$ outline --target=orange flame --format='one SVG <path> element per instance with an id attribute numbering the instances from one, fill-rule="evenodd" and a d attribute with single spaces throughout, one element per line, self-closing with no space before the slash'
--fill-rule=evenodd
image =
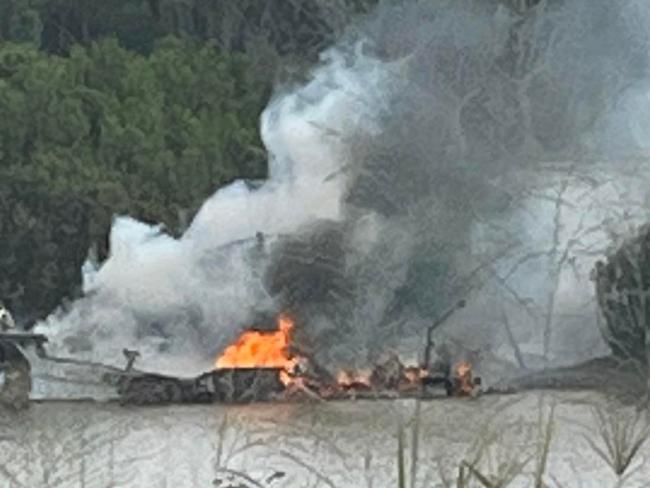
<path id="1" fill-rule="evenodd" d="M 470 363 L 466 362 L 458 362 L 455 367 L 455 372 L 458 383 L 458 392 L 462 395 L 471 395 L 474 390 L 474 385 L 472 371 L 472 367 Z"/>
<path id="2" fill-rule="evenodd" d="M 339 386 L 346 387 L 351 387 L 355 385 L 370 387 L 371 383 L 370 378 L 371 372 L 363 370 L 361 371 L 349 371 L 343 370 L 338 373 L 337 378 L 337 382 Z"/>
<path id="3" fill-rule="evenodd" d="M 421 380 L 426 378 L 429 376 L 429 372 L 426 368 L 418 367 L 407 367 L 404 372 L 405 378 L 411 383 L 417 383 Z"/>
<path id="4" fill-rule="evenodd" d="M 217 358 L 215 365 L 217 369 L 228 368 L 282 368 L 291 373 L 297 361 L 290 357 L 289 348 L 291 335 L 294 325 L 292 319 L 282 314 L 278 319 L 278 330 L 272 332 L 252 331 L 244 332 L 235 343 L 227 347 L 221 356 Z M 281 375 L 283 382 L 286 375 Z"/>

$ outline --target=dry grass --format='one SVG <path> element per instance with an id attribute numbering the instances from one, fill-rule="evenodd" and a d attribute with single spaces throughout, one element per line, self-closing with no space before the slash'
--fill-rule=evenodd
<path id="1" fill-rule="evenodd" d="M 544 394 L 533 398 L 528 396 L 522 406 L 513 398 L 495 403 L 484 400 L 450 403 L 404 402 L 395 403 L 388 414 L 373 403 L 358 405 L 366 409 L 374 408 L 371 415 L 358 413 L 360 409 L 333 405 L 313 415 L 311 410 L 282 412 L 282 417 L 252 410 L 227 409 L 194 419 L 194 413 L 184 412 L 205 434 L 204 442 L 209 454 L 197 462 L 210 462 L 213 472 L 208 468 L 197 477 L 204 485 L 222 488 L 287 488 L 295 486 L 310 488 L 342 488 L 350 486 L 369 488 L 513 488 L 517 486 L 536 488 L 575 488 L 595 486 L 622 487 L 644 486 L 640 463 L 650 446 L 644 443 L 650 433 L 647 413 L 615 404 L 603 404 L 603 397 L 586 397 L 576 411 L 575 403 Z M 39 439 L 30 434 L 21 450 L 11 446 L 14 440 L 2 441 L 3 459 L 14 473 L 41 460 L 41 452 L 22 460 L 20 456 L 38 444 Z M 117 442 L 116 472 L 132 469 L 147 455 L 164 455 L 163 446 L 147 448 L 138 458 L 125 454 Z M 97 468 L 102 452 L 109 460 L 109 449 L 101 447 L 99 441 L 85 446 L 76 441 L 70 443 L 70 452 L 83 453 L 99 446 L 98 454 L 90 457 L 87 473 Z M 33 474 L 18 477 L 12 485 L 7 475 L 0 472 L 0 486 L 44 486 L 38 467 Z M 341 441 L 340 421 L 354 427 L 353 436 L 364 436 L 349 446 Z M 155 426 L 161 421 L 173 423 L 177 418 L 153 411 L 146 423 Z M 72 477 L 84 472 L 78 464 L 66 465 L 69 469 L 53 470 Z M 57 444 L 62 441 L 57 427 L 51 440 Z M 200 486 L 189 479 L 183 486 Z M 81 487 L 84 475 L 73 485 Z M 586 445 L 580 431 L 589 436 Z M 117 419 L 105 415 L 112 423 Z M 39 429 L 50 425 L 42 422 Z M 125 437 L 132 429 L 125 429 Z"/>
<path id="2" fill-rule="evenodd" d="M 507 488 L 522 481 L 533 488 L 559 488 L 564 486 L 548 472 L 549 460 L 553 452 L 553 441 L 556 431 L 556 403 L 545 404 L 540 399 L 538 421 L 532 424 L 517 420 L 507 423 L 486 424 L 481 427 L 466 455 L 453 465 L 449 465 L 449 459 L 442 463 L 442 458 L 432 460 L 427 458 L 420 452 L 421 444 L 426 445 L 422 438 L 421 405 L 417 402 L 411 419 L 405 421 L 398 416 L 395 456 L 395 465 L 396 480 L 393 485 L 397 488 Z M 593 417 L 590 427 L 596 425 L 595 437 L 585 439 L 600 459 L 610 467 L 619 478 L 618 487 L 624 486 L 640 451 L 650 434 L 647 412 L 612 406 L 604 407 L 592 407 Z M 366 488 L 387 486 L 373 472 L 374 453 L 371 448 L 364 458 L 363 466 L 366 470 Z M 248 484 L 240 486 L 258 487 L 281 486 L 283 480 L 276 480 L 272 483 L 240 477 Z M 317 486 L 335 487 L 335 483 L 323 477 L 319 477 Z M 418 478 L 419 472 L 427 472 L 428 479 Z M 242 472 L 221 473 L 242 476 Z M 438 462 L 437 471 L 430 464 Z"/>
<path id="3" fill-rule="evenodd" d="M 530 461 L 530 456 L 523 457 L 517 449 L 507 447 L 500 428 L 492 428 L 485 431 L 478 441 L 474 457 L 471 461 L 463 460 L 459 469 L 459 479 L 468 480 L 475 479 L 482 488 L 505 488 L 513 483 L 516 477 L 522 474 L 525 468 Z"/>
<path id="4" fill-rule="evenodd" d="M 440 483 L 446 488 L 466 488 L 478 486 L 484 488 L 505 488 L 511 485 L 516 478 L 521 475 L 531 458 L 523 456 L 518 449 L 505 448 L 504 428 L 485 425 L 478 434 L 473 445 L 464 459 L 460 461 L 455 471 L 455 475 L 452 480 L 439 463 L 439 475 Z M 514 426 L 515 429 L 522 426 Z"/>
<path id="5" fill-rule="evenodd" d="M 592 412 L 597 431 L 596 439 L 585 435 L 585 440 L 593 451 L 610 467 L 619 478 L 624 475 L 650 435 L 650 427 L 647 410 L 636 409 L 632 411 L 611 405 L 607 407 L 593 407 Z"/>
<path id="6" fill-rule="evenodd" d="M 411 437 L 409 458 L 410 456 L 410 469 L 407 476 L 406 448 L 405 437 L 407 434 L 407 430 L 400 417 L 398 417 L 397 432 L 397 447 L 396 460 L 398 476 L 398 480 L 397 484 L 398 488 L 416 488 L 416 482 L 418 471 L 421 409 L 421 402 L 418 398 L 416 402 L 415 409 L 412 419 L 409 423 Z"/>
<path id="7" fill-rule="evenodd" d="M 490 488 L 507 488 L 517 479 L 532 476 L 530 486 L 536 488 L 547 488 L 546 474 L 555 426 L 555 405 L 552 403 L 546 414 L 544 406 L 540 401 L 538 423 L 534 426 L 526 425 L 520 421 L 505 425 L 484 425 L 478 434 L 475 441 L 466 458 L 458 464 L 453 477 L 448 476 L 439 461 L 438 466 L 439 485 L 448 488 L 467 488 L 471 487 Z M 524 439 L 524 445 L 513 445 L 506 437 L 505 432 L 518 432 L 519 437 Z M 534 469 L 528 475 L 527 466 L 534 462 Z M 533 445 L 525 441 L 530 438 L 537 438 Z"/>
<path id="8" fill-rule="evenodd" d="M 546 488 L 545 475 L 547 468 L 548 462 L 555 425 L 554 417 L 555 413 L 555 404 L 551 404 L 550 410 L 545 420 L 543 406 L 540 403 L 538 427 L 538 440 L 536 448 L 536 465 L 534 473 L 534 488 Z"/>

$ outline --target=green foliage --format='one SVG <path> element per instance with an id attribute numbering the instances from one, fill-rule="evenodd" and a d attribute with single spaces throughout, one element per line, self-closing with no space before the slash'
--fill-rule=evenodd
<path id="1" fill-rule="evenodd" d="M 58 302 L 60 293 L 75 287 L 67 279 L 78 274 L 90 242 L 103 243 L 114 213 L 127 213 L 146 220 L 165 222 L 170 229 L 177 229 L 181 211 L 192 212 L 218 187 L 238 177 L 263 177 L 266 171 L 257 128 L 258 118 L 268 96 L 268 85 L 251 79 L 245 55 L 220 55 L 214 48 L 170 37 L 160 41 L 148 57 L 124 49 L 114 40 L 105 40 L 86 47 L 74 47 L 66 57 L 49 55 L 25 44 L 0 44 L 0 171 L 5 207 L 0 214 L 2 270 L 4 284 L 0 291 L 19 310 L 34 302 L 41 311 L 48 311 Z M 49 246 L 61 228 L 73 228 L 78 237 L 62 248 Z M 32 275 L 40 272 L 58 277 L 53 282 Z M 45 290 L 54 287 L 60 290 L 44 298 Z M 69 205 L 77 207 L 79 215 L 70 212 Z M 52 266 L 65 266 L 66 270 L 52 270 Z M 27 242 L 34 253 L 24 251 Z M 36 254 L 36 248 L 50 251 Z"/>
<path id="2" fill-rule="evenodd" d="M 615 356 L 623 360 L 632 360 L 645 371 L 650 357 L 650 308 L 648 302 L 650 287 L 650 226 L 646 225 L 639 229 L 636 235 L 621 243 L 619 247 L 609 254 L 605 262 L 597 262 L 594 271 L 598 304 L 605 320 L 602 329 L 603 335 Z"/>
<path id="3" fill-rule="evenodd" d="M 320 51 L 334 40 L 347 23 L 350 16 L 368 11 L 378 0 L 249 0 L 227 1 L 201 0 L 104 0 L 95 2 L 86 0 L 3 0 L 0 4 L 0 39 L 34 42 L 49 52 L 66 53 L 75 45 L 80 43 L 85 45 L 107 36 L 115 36 L 127 49 L 146 54 L 152 51 L 156 39 L 171 35 L 212 42 L 224 52 L 257 52 L 261 57 L 263 53 L 285 57 L 294 57 L 294 61 L 309 58 L 314 60 Z"/>
<path id="4" fill-rule="evenodd" d="M 58 192 L 52 192 L 37 173 L 28 178 L 23 174 L 16 174 L 9 178 L 3 173 L 0 188 L 0 254 L 0 293 L 21 315 L 36 318 L 38 311 L 50 310 L 60 302 L 62 291 L 74 292 L 74 287 L 78 281 L 78 274 L 89 245 L 88 214 L 83 202 L 74 196 Z"/>
<path id="5" fill-rule="evenodd" d="M 234 2 L 201 0 L 5 0 L 0 1 L 0 233 L 0 295 L 19 316 L 29 312 L 41 317 L 53 309 L 63 296 L 76 293 L 80 278 L 79 268 L 91 243 L 99 246 L 100 258 L 105 256 L 107 235 L 113 215 L 123 213 L 151 222 L 163 222 L 177 234 L 183 221 L 197 210 L 202 201 L 220 186 L 237 178 L 260 178 L 266 175 L 265 157 L 258 133 L 258 121 L 274 81 L 315 61 L 318 53 L 336 38 L 352 15 L 368 11 L 378 0 L 241 0 Z"/>
<path id="6" fill-rule="evenodd" d="M 10 39 L 16 41 L 33 43 L 37 45 L 40 43 L 43 27 L 40 11 L 43 5 L 43 0 L 6 0 L 0 3 L 0 39 Z"/>

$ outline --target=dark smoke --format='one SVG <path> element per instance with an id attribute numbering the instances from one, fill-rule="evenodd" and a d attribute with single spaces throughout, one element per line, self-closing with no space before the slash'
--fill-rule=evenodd
<path id="1" fill-rule="evenodd" d="M 124 344 L 145 349 L 153 367 L 162 368 L 168 358 L 194 356 L 202 367 L 243 329 L 258 317 L 288 310 L 300 320 L 300 341 L 328 365 L 363 365 L 391 347 L 418 354 L 425 326 L 461 297 L 475 300 L 462 317 L 474 340 L 496 346 L 504 334 L 490 322 L 501 305 L 494 291 L 502 272 L 537 244 L 569 241 L 566 232 L 584 212 L 600 223 L 608 207 L 589 205 L 580 197 L 591 173 L 612 182 L 605 193 L 608 204 L 624 205 L 610 194 L 623 183 L 620 171 L 626 161 L 642 159 L 648 127 L 644 124 L 650 39 L 650 4 L 644 1 L 576 0 L 541 3 L 520 11 L 494 0 L 442 0 L 433 2 L 382 2 L 374 14 L 353 27 L 324 57 L 311 82 L 296 90 L 280 91 L 262 118 L 262 133 L 270 153 L 271 180 L 255 191 L 236 184 L 208 200 L 187 234 L 178 242 L 142 239 L 142 231 L 121 233 L 128 255 L 118 252 L 97 273 L 96 295 L 79 304 L 76 311 L 42 325 L 65 349 L 71 337 L 89 336 L 89 355 L 107 359 Z M 526 301 L 543 300 L 548 291 L 555 254 L 542 252 L 510 277 Z M 555 284 L 565 292 L 551 313 L 573 312 L 589 283 L 562 275 Z M 571 167 L 567 196 L 572 209 L 561 216 L 563 232 L 554 235 L 552 190 L 567 167 Z M 538 344 L 542 318 L 517 314 L 516 339 Z M 155 267 L 155 280 L 139 288 L 132 279 Z M 586 321 L 597 337 L 592 308 Z M 588 275 L 589 260 L 578 271 Z"/>

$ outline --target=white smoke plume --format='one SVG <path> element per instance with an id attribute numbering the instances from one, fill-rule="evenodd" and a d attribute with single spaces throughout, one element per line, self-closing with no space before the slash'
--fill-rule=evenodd
<path id="1" fill-rule="evenodd" d="M 349 67 L 341 55 L 333 51 L 324 56 L 325 67 L 315 72 L 312 82 L 291 93 L 279 96 L 268 106 L 261 119 L 262 137 L 270 153 L 268 181 L 261 185 L 240 181 L 220 190 L 205 203 L 184 235 L 177 240 L 164 233 L 160 227 L 144 224 L 127 217 L 116 217 L 111 233 L 109 259 L 97 270 L 87 269 L 84 290 L 86 297 L 75 303 L 70 311 L 53 315 L 36 329 L 50 336 L 53 353 L 88 358 L 114 364 L 123 364 L 122 348 L 138 348 L 142 355 L 141 367 L 173 373 L 195 374 L 211 367 L 215 357 L 246 325 L 254 325 L 255 313 L 277 311 L 280 305 L 264 288 L 261 275 L 268 264 L 263 252 L 281 235 L 291 234 L 318 220 L 342 221 L 343 217 L 342 203 L 345 190 L 345 166 L 352 163 L 340 137 L 326 135 L 328 125 L 341 132 L 378 132 L 373 125 L 385 91 L 382 85 L 389 72 L 378 61 L 359 55 Z"/>
<path id="2" fill-rule="evenodd" d="M 491 346 L 502 358 L 514 355 L 513 340 L 523 354 L 570 358 L 602 352 L 588 270 L 617 224 L 647 219 L 645 208 L 648 87 L 650 4 L 642 0 L 619 2 L 604 0 L 544 1 L 521 14 L 497 1 L 445 0 L 434 2 L 386 2 L 325 54 L 307 85 L 278 93 L 260 119 L 262 136 L 269 153 L 270 178 L 260 186 L 240 181 L 218 191 L 205 204 L 182 239 L 174 240 L 157 229 L 123 217 L 116 219 L 111 235 L 111 256 L 92 277 L 86 295 L 67 312 L 54 315 L 37 328 L 51 337 L 55 352 L 122 364 L 121 348 L 139 348 L 144 368 L 176 373 L 206 370 L 220 350 L 260 316 L 289 309 L 300 320 L 300 341 L 327 364 L 363 365 L 387 348 L 405 348 L 415 355 L 425 326 L 458 298 L 470 298 L 470 306 L 446 327 L 473 347 Z M 511 317 L 511 333 L 504 332 L 502 317 Z"/>

